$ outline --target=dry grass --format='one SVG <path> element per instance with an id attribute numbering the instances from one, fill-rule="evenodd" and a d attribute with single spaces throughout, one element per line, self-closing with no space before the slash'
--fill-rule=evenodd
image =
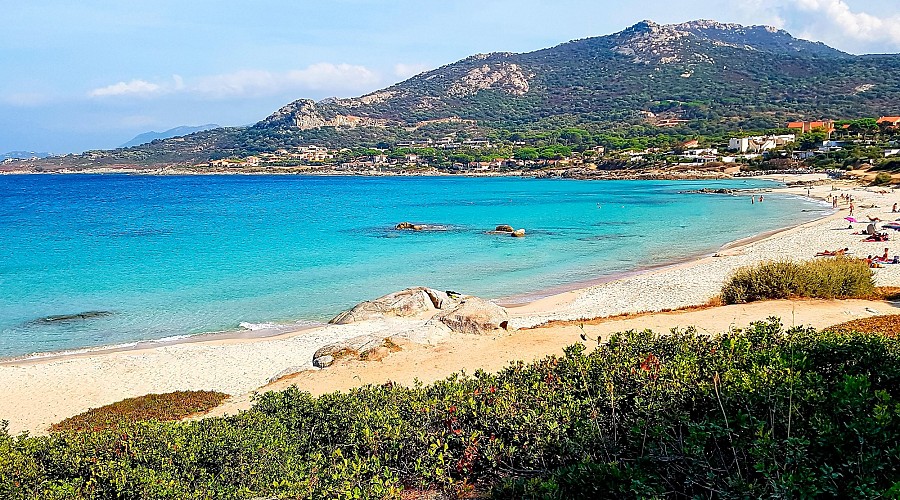
<path id="1" fill-rule="evenodd" d="M 877 287 L 875 299 L 878 300 L 896 301 L 900 300 L 900 287 Z"/>
<path id="2" fill-rule="evenodd" d="M 876 334 L 883 335 L 889 337 L 900 337 L 900 315 L 886 315 L 854 320 L 829 327 L 824 330 L 826 331 L 838 333 L 848 333 L 852 332 Z"/>
<path id="3" fill-rule="evenodd" d="M 668 313 L 700 311 L 725 305 L 722 301 L 721 297 L 716 296 L 704 304 L 674 308 L 668 308 L 655 311 L 645 311 L 630 313 L 624 313 L 608 316 L 587 319 L 573 320 L 553 320 L 531 327 L 521 329 L 526 330 L 544 328 L 550 328 L 564 326 L 596 325 L 605 323 L 610 321 L 637 318 L 651 315 Z"/>
<path id="4" fill-rule="evenodd" d="M 127 399 L 73 416 L 51 426 L 50 432 L 97 430 L 113 428 L 124 423 L 152 420 L 165 421 L 174 421 L 206 412 L 222 403 L 229 396 L 223 393 L 210 391 L 179 391 L 165 394 L 153 394 Z"/>

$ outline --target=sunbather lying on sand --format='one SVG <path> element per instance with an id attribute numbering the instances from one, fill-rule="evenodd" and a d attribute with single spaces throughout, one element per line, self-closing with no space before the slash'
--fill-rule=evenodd
<path id="1" fill-rule="evenodd" d="M 818 252 L 815 256 L 819 257 L 820 256 L 838 256 L 847 254 L 849 250 L 849 248 L 843 248 L 845 249 L 841 249 L 834 251 L 825 250 L 825 251 Z"/>
<path id="2" fill-rule="evenodd" d="M 889 240 L 887 233 L 877 233 L 870 236 L 861 241 L 865 242 L 881 242 Z"/>

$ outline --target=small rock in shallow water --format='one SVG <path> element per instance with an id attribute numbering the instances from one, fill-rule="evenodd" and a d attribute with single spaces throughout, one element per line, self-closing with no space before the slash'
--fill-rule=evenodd
<path id="1" fill-rule="evenodd" d="M 525 234 L 526 234 L 524 229 L 520 229 L 513 231 L 511 234 L 511 236 L 520 238 L 525 236 Z"/>
<path id="2" fill-rule="evenodd" d="M 113 313 L 109 311 L 88 311 L 75 314 L 57 315 L 53 315 L 37 319 L 33 323 L 53 323 L 62 322 L 79 321 L 104 317 L 112 315 Z"/>
<path id="3" fill-rule="evenodd" d="M 423 225 L 419 225 L 408 222 L 401 222 L 395 226 L 395 229 L 400 230 L 408 230 L 421 231 L 426 227 Z"/>

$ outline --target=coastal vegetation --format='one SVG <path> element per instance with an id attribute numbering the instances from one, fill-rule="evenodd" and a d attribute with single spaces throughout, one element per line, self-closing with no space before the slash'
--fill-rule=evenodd
<path id="1" fill-rule="evenodd" d="M 874 280 L 874 274 L 865 260 L 842 257 L 831 259 L 825 259 L 801 262 L 787 261 L 765 262 L 738 269 L 728 279 L 722 289 L 722 300 L 726 305 L 772 299 L 807 298 L 841 299 L 854 298 L 871 298 L 877 295 Z"/>
<path id="2" fill-rule="evenodd" d="M 794 328 L 786 331 L 775 318 L 711 337 L 690 329 L 659 336 L 649 331 L 620 333 L 589 351 L 580 343 L 565 349 L 564 355 L 527 364 L 517 361 L 498 373 L 459 374 L 434 384 L 403 387 L 391 383 L 314 397 L 295 388 L 261 395 L 252 409 L 236 416 L 181 423 L 148 422 L 124 423 L 110 430 L 60 432 L 44 437 L 12 436 L 0 431 L 0 497 L 13 498 L 402 498 L 426 494 L 473 498 L 575 498 L 828 496 L 854 498 L 894 495 L 900 488 L 900 342 L 879 334 Z"/>
<path id="3" fill-rule="evenodd" d="M 205 412 L 221 404 L 229 395 L 212 391 L 177 391 L 164 394 L 151 394 L 139 397 L 130 398 L 76 415 L 51 426 L 51 432 L 97 430 L 117 427 L 123 424 L 149 420 L 166 421 L 175 421 L 193 415 Z"/>

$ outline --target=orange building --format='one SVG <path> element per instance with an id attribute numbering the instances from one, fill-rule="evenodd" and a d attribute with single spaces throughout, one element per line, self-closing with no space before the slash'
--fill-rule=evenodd
<path id="1" fill-rule="evenodd" d="M 786 127 L 790 129 L 795 129 L 803 133 L 809 132 L 815 129 L 824 129 L 829 135 L 833 132 L 835 128 L 833 120 L 826 120 L 822 121 L 798 122 L 789 122 Z"/>
<path id="2" fill-rule="evenodd" d="M 892 127 L 898 127 L 900 124 L 900 117 L 890 116 L 885 116 L 878 119 L 877 122 L 880 126 L 883 123 L 885 123 Z"/>

